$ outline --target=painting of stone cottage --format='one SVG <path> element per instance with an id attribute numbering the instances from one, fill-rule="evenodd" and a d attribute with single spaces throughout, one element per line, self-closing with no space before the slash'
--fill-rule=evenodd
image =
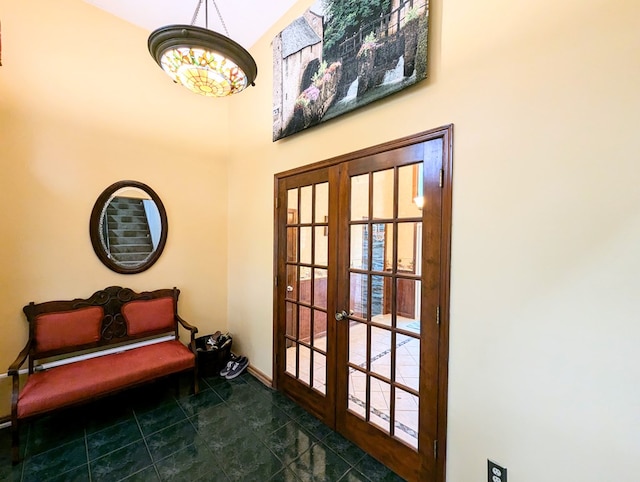
<path id="1" fill-rule="evenodd" d="M 427 47 L 429 0 L 319 0 L 300 17 L 295 20 L 273 39 L 273 141 L 278 140 L 397 92 L 426 78 L 427 74 Z"/>

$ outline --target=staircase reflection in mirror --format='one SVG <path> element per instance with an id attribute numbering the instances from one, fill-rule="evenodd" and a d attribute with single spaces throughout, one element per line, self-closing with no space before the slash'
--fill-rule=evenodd
<path id="1" fill-rule="evenodd" d="M 112 270 L 123 274 L 137 273 L 149 268 L 158 258 L 164 247 L 168 230 L 165 209 L 157 195 L 150 187 L 135 181 L 120 181 L 107 188 L 98 199 L 93 210 L 90 223 L 91 240 L 95 251 L 101 261 Z"/>

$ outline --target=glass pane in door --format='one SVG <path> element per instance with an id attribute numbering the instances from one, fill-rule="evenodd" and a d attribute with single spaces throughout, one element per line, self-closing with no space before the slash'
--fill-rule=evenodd
<path id="1" fill-rule="evenodd" d="M 298 377 L 300 381 L 309 386 L 311 382 L 310 374 L 311 358 L 311 353 L 308 347 L 301 344 L 299 346 Z"/>
<path id="2" fill-rule="evenodd" d="M 287 252 L 285 300 L 286 318 L 285 340 L 286 352 L 286 373 L 318 392 L 322 394 L 326 394 L 327 310 L 328 248 L 328 218 L 329 214 L 328 183 L 324 182 L 287 190 Z"/>
<path id="3" fill-rule="evenodd" d="M 316 224 L 325 224 L 328 222 L 329 208 L 329 204 L 328 200 L 329 192 L 328 183 L 315 184 L 315 195 L 316 199 L 315 204 L 315 213 L 314 220 Z"/>
<path id="4" fill-rule="evenodd" d="M 314 264 L 321 266 L 328 266 L 328 229 L 325 225 L 321 227 L 315 227 L 315 241 Z"/>
<path id="5" fill-rule="evenodd" d="M 395 436 L 404 442 L 410 445 L 415 445 L 418 433 L 418 406 L 418 396 L 398 388 L 395 391 L 395 409 L 394 416 L 395 420 L 394 431 Z"/>
<path id="6" fill-rule="evenodd" d="M 327 276 L 328 272 L 326 269 L 314 269 L 314 306 L 327 310 L 327 284 L 328 280 Z"/>
<path id="7" fill-rule="evenodd" d="M 351 177 L 351 217 L 349 223 L 349 310 L 348 397 L 347 410 L 388 435 L 417 450 L 418 440 L 420 359 L 421 287 L 420 265 L 421 261 L 422 215 L 420 199 L 422 192 L 422 164 L 412 164 Z"/>
<path id="8" fill-rule="evenodd" d="M 349 371 L 348 383 L 349 387 L 348 396 L 348 410 L 364 420 L 366 416 L 366 405 L 367 383 L 365 371 L 351 368 Z"/>
<path id="9" fill-rule="evenodd" d="M 300 227 L 300 245 L 299 249 L 300 253 L 300 262 L 306 264 L 311 264 L 312 262 L 313 243 L 312 238 L 312 231 L 311 227 Z"/>
<path id="10" fill-rule="evenodd" d="M 313 205 L 312 201 L 313 195 L 313 185 L 300 188 L 300 214 L 299 218 L 301 224 L 308 224 L 311 222 L 312 218 Z"/>
<path id="11" fill-rule="evenodd" d="M 350 232 L 351 247 L 350 256 L 350 267 L 357 269 L 367 269 L 369 261 L 368 253 L 369 251 L 368 242 L 365 243 L 366 235 L 366 225 L 357 224 L 352 226 Z"/>
<path id="12" fill-rule="evenodd" d="M 351 182 L 351 210 L 350 220 L 359 220 L 368 219 L 369 215 L 369 174 L 352 177 Z"/>
<path id="13" fill-rule="evenodd" d="M 390 362 L 392 357 L 390 355 L 392 350 L 391 345 L 392 332 L 389 330 L 383 329 L 376 327 L 371 327 L 371 339 L 370 362 L 370 371 L 389 379 L 391 376 L 391 367 Z"/>
<path id="14" fill-rule="evenodd" d="M 369 310 L 366 293 L 368 292 L 368 274 L 354 273 L 352 272 L 350 276 L 350 314 L 356 317 L 363 318 L 367 318 Z"/>
<path id="15" fill-rule="evenodd" d="M 421 211 L 424 205 L 423 188 L 421 180 L 423 176 L 422 169 L 422 163 L 404 166 L 398 168 L 399 180 L 398 213 L 398 218 L 413 218 L 422 217 Z"/>
<path id="16" fill-rule="evenodd" d="M 390 411 L 389 406 L 391 394 L 391 385 L 377 378 L 371 377 L 369 387 L 371 399 L 369 409 L 369 422 L 384 430 L 387 434 L 390 430 Z"/>
<path id="17" fill-rule="evenodd" d="M 349 339 L 348 343 L 349 349 L 348 358 L 348 362 L 355 367 L 366 367 L 367 353 L 367 324 L 354 321 L 350 322 L 348 337 Z"/>
<path id="18" fill-rule="evenodd" d="M 316 309 L 313 311 L 314 317 L 314 332 L 315 332 L 312 345 L 316 348 L 318 353 L 321 354 L 326 353 L 327 347 L 327 313 L 323 310 Z"/>
<path id="19" fill-rule="evenodd" d="M 373 213 L 372 215 L 374 219 L 388 219 L 394 217 L 394 169 L 383 170 L 373 173 Z"/>

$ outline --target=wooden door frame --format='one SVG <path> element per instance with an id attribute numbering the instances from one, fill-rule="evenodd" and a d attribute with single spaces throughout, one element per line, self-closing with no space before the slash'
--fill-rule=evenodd
<path id="1" fill-rule="evenodd" d="M 277 390 L 280 384 L 279 375 L 279 364 L 284 362 L 280 357 L 280 342 L 277 331 L 278 305 L 278 255 L 281 243 L 287 240 L 277 236 L 279 231 L 278 216 L 279 207 L 286 206 L 286 192 L 279 192 L 279 182 L 287 177 L 334 166 L 342 163 L 360 158 L 373 156 L 379 153 L 439 138 L 443 140 L 441 217 L 440 236 L 441 242 L 439 283 L 440 281 L 438 359 L 438 386 L 436 424 L 437 444 L 434 448 L 435 460 L 435 481 L 445 482 L 446 475 L 448 385 L 450 297 L 451 236 L 452 225 L 452 191 L 453 123 L 444 126 L 335 157 L 329 159 L 275 174 L 274 179 L 274 243 L 273 266 L 274 278 L 273 301 L 273 344 L 274 352 L 272 369 L 273 373 L 273 385 Z M 338 246 L 329 246 L 329 252 L 335 252 Z M 330 204 L 330 212 L 337 207 Z M 334 229 L 338 220 L 333 219 Z M 328 306 L 328 315 L 332 312 Z"/>

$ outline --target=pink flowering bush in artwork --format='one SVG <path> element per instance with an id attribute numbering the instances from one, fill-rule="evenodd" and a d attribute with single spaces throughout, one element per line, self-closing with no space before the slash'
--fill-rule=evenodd
<path id="1" fill-rule="evenodd" d="M 342 66 L 340 62 L 335 62 L 328 66 L 326 62 L 322 62 L 318 70 L 313 76 L 311 85 L 304 90 L 298 97 L 295 102 L 294 111 L 297 115 L 301 115 L 303 119 L 304 127 L 316 124 L 320 121 L 334 100 L 337 93 L 337 89 L 340 79 L 342 71 Z"/>

